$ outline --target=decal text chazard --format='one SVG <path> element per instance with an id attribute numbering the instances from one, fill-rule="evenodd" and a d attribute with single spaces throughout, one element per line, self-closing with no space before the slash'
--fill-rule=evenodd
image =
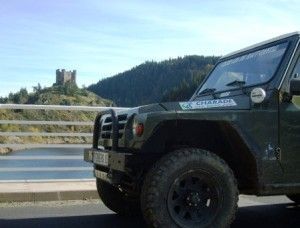
<path id="1" fill-rule="evenodd" d="M 183 110 L 196 109 L 216 108 L 219 107 L 228 107 L 235 106 L 237 105 L 235 101 L 232 99 L 218 99 L 214 100 L 205 100 L 201 101 L 185 102 L 181 102 L 179 103 L 181 107 Z"/>

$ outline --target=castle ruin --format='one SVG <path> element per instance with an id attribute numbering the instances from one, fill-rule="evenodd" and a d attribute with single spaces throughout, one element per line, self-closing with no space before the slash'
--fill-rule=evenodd
<path id="1" fill-rule="evenodd" d="M 61 69 L 57 69 L 56 72 L 56 85 L 66 85 L 64 84 L 69 83 L 76 84 L 76 70 L 70 71 L 66 71 L 65 69 L 59 70 Z"/>

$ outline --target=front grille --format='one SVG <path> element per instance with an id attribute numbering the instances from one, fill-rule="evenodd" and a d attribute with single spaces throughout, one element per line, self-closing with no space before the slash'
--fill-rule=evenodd
<path id="1" fill-rule="evenodd" d="M 103 121 L 102 119 L 101 130 L 101 134 L 100 138 L 107 139 L 112 139 L 112 118 L 109 116 L 104 117 Z M 118 137 L 119 139 L 122 138 L 123 135 L 125 130 L 125 126 L 127 121 L 127 114 L 120 114 L 122 115 L 117 115 L 118 123 L 118 130 L 119 128 Z"/>

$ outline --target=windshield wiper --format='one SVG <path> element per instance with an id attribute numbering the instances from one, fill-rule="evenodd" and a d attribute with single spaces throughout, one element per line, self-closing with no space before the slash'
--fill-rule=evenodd
<path id="1" fill-rule="evenodd" d="M 245 82 L 247 81 L 239 80 L 234 80 L 234 81 L 227 83 L 226 86 L 241 86 L 247 83 Z"/>
<path id="2" fill-rule="evenodd" d="M 216 89 L 217 88 L 207 88 L 202 91 L 198 93 L 198 95 L 203 94 L 209 93 L 213 93 Z"/>

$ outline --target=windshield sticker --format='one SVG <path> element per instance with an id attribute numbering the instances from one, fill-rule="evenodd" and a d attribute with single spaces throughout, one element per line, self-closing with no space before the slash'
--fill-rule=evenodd
<path id="1" fill-rule="evenodd" d="M 225 97 L 230 95 L 230 92 L 224 92 L 220 94 L 220 98 Z"/>
<path id="2" fill-rule="evenodd" d="M 233 99 L 217 99 L 215 100 L 205 100 L 201 101 L 185 102 L 179 102 L 180 108 L 181 106 L 182 110 L 201 109 L 213 108 L 222 107 L 230 107 L 238 105 L 236 103 Z"/>
<path id="3" fill-rule="evenodd" d="M 228 60 L 229 61 L 225 61 L 219 64 L 221 65 L 219 66 L 223 67 L 237 63 L 254 58 L 265 55 L 269 55 L 271 53 L 277 52 L 277 55 L 280 56 L 285 52 L 286 47 L 281 44 L 274 46 L 264 49 L 251 53 L 244 55 L 243 56 Z"/>

